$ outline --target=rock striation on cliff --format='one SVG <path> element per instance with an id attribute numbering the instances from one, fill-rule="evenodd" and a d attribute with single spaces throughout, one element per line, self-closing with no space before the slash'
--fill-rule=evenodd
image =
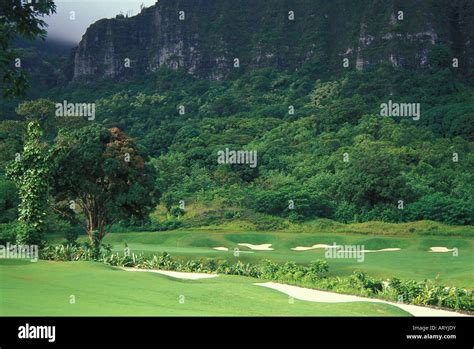
<path id="1" fill-rule="evenodd" d="M 387 61 L 394 65 L 409 69 L 420 69 L 426 65 L 428 52 L 433 45 L 441 44 L 449 48 L 453 57 L 458 58 L 461 66 L 470 66 L 473 60 L 474 26 L 474 1 L 466 0 L 441 1 L 425 0 L 413 1 L 391 0 L 213 0 L 159 0 L 155 5 L 142 10 L 140 14 L 130 18 L 120 17 L 100 20 L 89 27 L 78 46 L 74 51 L 70 70 L 72 79 L 100 77 L 126 78 L 137 74 L 142 75 L 155 71 L 163 66 L 175 69 L 180 68 L 197 77 L 215 80 L 223 79 L 237 69 L 251 69 L 257 67 L 277 67 L 283 69 L 296 69 L 309 60 L 329 70 L 341 69 L 345 61 L 351 68 L 362 69 L 372 64 Z"/>

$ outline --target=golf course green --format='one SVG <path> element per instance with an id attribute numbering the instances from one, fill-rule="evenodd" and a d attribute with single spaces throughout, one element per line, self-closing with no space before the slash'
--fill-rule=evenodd
<path id="1" fill-rule="evenodd" d="M 240 276 L 223 275 L 210 279 L 186 280 L 149 272 L 135 273 L 96 262 L 74 262 L 5 260 L 0 260 L 0 309 L 2 315 L 144 315 L 193 315 L 200 316 L 223 315 L 235 315 L 256 316 L 260 315 L 329 316 L 406 316 L 410 314 L 393 305 L 370 302 L 330 303 L 311 302 L 295 299 L 290 302 L 287 294 L 267 288 L 256 286 L 258 279 Z M 173 258 L 182 260 L 212 258 L 234 263 L 240 261 L 258 264 L 267 259 L 280 263 L 289 261 L 304 264 L 320 259 L 325 259 L 329 265 L 329 276 L 346 276 L 358 270 L 381 279 L 394 278 L 420 280 L 431 280 L 442 285 L 469 288 L 474 287 L 474 239 L 468 231 L 460 233 L 448 230 L 446 234 L 409 233 L 413 224 L 402 229 L 402 225 L 383 225 L 393 229 L 380 234 L 380 227 L 371 230 L 359 225 L 357 229 L 342 231 L 326 230 L 318 232 L 272 231 L 256 231 L 227 227 L 214 227 L 156 232 L 110 232 L 104 239 L 104 244 L 110 244 L 115 252 L 123 253 L 126 245 L 134 254 L 159 255 L 167 251 Z M 357 245 L 374 252 L 364 253 L 363 262 L 353 258 L 329 259 L 325 257 L 325 248 L 296 251 L 296 247 L 310 247 L 317 244 L 334 245 Z M 64 237 L 49 235 L 50 243 L 64 243 Z M 430 252 L 432 247 L 445 248 L 450 252 Z M 264 244 L 271 244 L 268 250 L 259 250 L 254 248 Z M 78 242 L 87 240 L 87 236 L 81 235 Z M 358 231 L 361 226 L 367 231 Z"/>
<path id="2" fill-rule="evenodd" d="M 243 261 L 257 263 L 263 259 L 268 259 L 280 262 L 293 261 L 299 263 L 308 263 L 317 259 L 324 259 L 325 249 L 317 249 L 302 251 L 291 250 L 298 246 L 311 246 L 315 244 L 362 245 L 369 250 L 377 250 L 389 248 L 400 248 L 400 251 L 365 253 L 364 262 L 359 262 L 355 259 L 326 259 L 329 265 L 330 275 L 349 275 L 355 270 L 360 270 L 376 277 L 422 280 L 426 279 L 435 280 L 443 285 L 470 288 L 474 287 L 474 239 L 470 237 L 449 236 L 397 235 L 376 236 L 368 234 L 340 233 L 321 233 L 253 232 L 219 231 L 202 229 L 189 231 L 111 233 L 103 241 L 112 245 L 115 251 L 123 251 L 126 242 L 132 253 L 154 254 L 169 253 L 174 257 L 184 259 L 217 258 L 232 261 L 239 259 Z M 273 251 L 255 251 L 238 245 L 239 243 L 262 244 L 272 244 Z M 429 252 L 431 247 L 458 248 L 458 254 Z M 229 251 L 218 251 L 213 247 L 227 247 Z M 234 256 L 234 248 L 240 249 L 238 257 Z"/>
<path id="3" fill-rule="evenodd" d="M 207 316 L 214 315 L 229 316 L 233 315 L 252 316 L 266 315 L 311 316 L 406 316 L 410 315 L 397 307 L 385 304 L 360 302 L 327 304 L 294 300 L 290 302 L 288 296 L 277 291 L 254 285 L 255 279 L 237 276 L 229 276 L 221 275 L 217 278 L 202 280 L 184 280 L 151 273 L 134 273 L 93 262 L 63 262 L 43 261 L 33 262 L 10 260 L 0 260 L 0 304 L 1 314 L 5 316 L 73 316 L 88 315 L 105 316 L 109 315 L 124 316 L 136 315 L 141 316 L 173 316 L 186 315 Z"/>

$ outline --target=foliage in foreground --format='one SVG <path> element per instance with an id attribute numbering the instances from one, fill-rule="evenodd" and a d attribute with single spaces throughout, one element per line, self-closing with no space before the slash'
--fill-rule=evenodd
<path id="1" fill-rule="evenodd" d="M 307 265 L 303 265 L 290 262 L 279 264 L 265 259 L 262 264 L 253 264 L 240 262 L 230 263 L 225 260 L 208 259 L 192 260 L 183 261 L 174 259 L 166 252 L 159 256 L 148 257 L 142 254 L 133 254 L 129 255 L 111 252 L 111 246 L 105 245 L 97 249 L 87 243 L 82 245 L 66 245 L 48 246 L 41 251 L 41 259 L 64 261 L 94 260 L 113 266 L 146 269 L 155 269 L 186 272 L 215 273 L 229 275 L 236 275 L 276 281 L 296 285 L 341 293 L 354 294 L 367 297 L 382 298 L 388 300 L 427 306 L 442 307 L 457 310 L 474 311 L 473 296 L 473 290 L 438 285 L 428 279 L 423 281 L 391 279 L 387 281 L 370 277 L 363 272 L 357 271 L 347 277 L 331 277 L 327 276 L 329 269 L 327 262 L 323 260 L 317 260 Z"/>
<path id="2" fill-rule="evenodd" d="M 23 244 L 35 244 L 42 245 L 45 232 L 45 224 L 48 188 L 49 166 L 48 167 L 49 157 L 47 147 L 42 140 L 43 133 L 39 123 L 36 121 L 31 121 L 28 125 L 26 140 L 24 146 L 23 152 L 19 158 L 11 162 L 6 172 L 17 185 L 20 200 L 18 221 L 20 227 L 18 231 L 17 238 L 18 243 Z"/>

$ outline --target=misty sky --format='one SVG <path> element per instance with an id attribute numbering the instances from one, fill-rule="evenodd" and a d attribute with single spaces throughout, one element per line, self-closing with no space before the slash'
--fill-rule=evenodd
<path id="1" fill-rule="evenodd" d="M 121 12 L 124 14 L 128 13 L 133 16 L 140 12 L 140 6 L 142 3 L 147 7 L 156 3 L 156 0 L 55 0 L 56 8 L 56 13 L 51 16 L 45 17 L 45 20 L 49 25 L 47 29 L 48 33 L 48 38 L 53 39 L 61 39 L 62 41 L 78 43 L 88 27 L 93 23 L 102 18 L 112 18 Z M 70 12 L 75 10 L 75 20 L 70 20 Z"/>

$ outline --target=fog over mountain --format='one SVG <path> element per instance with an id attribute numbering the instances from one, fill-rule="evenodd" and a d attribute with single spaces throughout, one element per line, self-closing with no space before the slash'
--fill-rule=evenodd
<path id="1" fill-rule="evenodd" d="M 125 15 L 133 16 L 139 13 L 142 4 L 147 7 L 154 4 L 157 0 L 57 0 L 55 3 L 57 7 L 56 13 L 44 19 L 48 24 L 48 39 L 57 41 L 68 42 L 74 44 L 78 43 L 88 27 L 99 19 L 106 18 L 112 18 L 121 13 Z"/>

